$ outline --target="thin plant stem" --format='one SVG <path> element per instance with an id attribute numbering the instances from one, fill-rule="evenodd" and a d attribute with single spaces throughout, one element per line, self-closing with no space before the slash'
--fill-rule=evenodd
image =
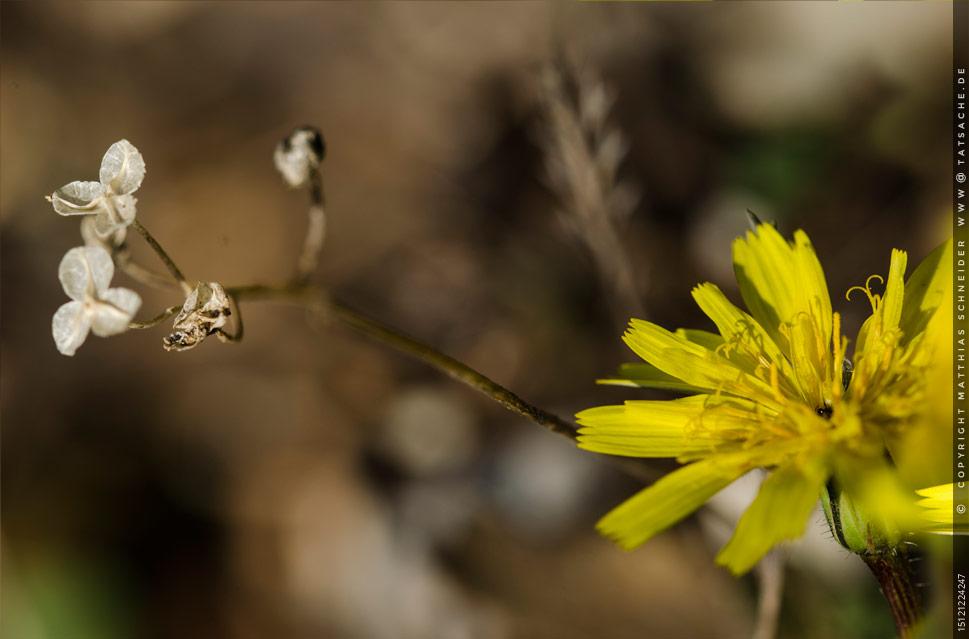
<path id="1" fill-rule="evenodd" d="M 181 287 L 186 295 L 190 294 L 193 289 L 188 283 L 184 276 L 169 256 L 155 239 L 140 222 L 136 217 L 133 222 L 133 225 L 155 252 L 163 262 L 169 271 Z"/>
<path id="2" fill-rule="evenodd" d="M 574 440 L 577 436 L 575 425 L 530 404 L 503 387 L 459 361 L 405 335 L 397 330 L 368 317 L 340 303 L 331 300 L 324 303 L 324 317 L 350 327 L 432 366 L 444 372 L 453 378 L 489 396 L 503 406 L 558 434 Z M 294 301 L 310 299 L 313 287 L 300 287 L 291 288 L 257 287 L 244 287 L 227 289 L 227 293 L 239 300 L 256 297 L 269 298 L 288 298 Z M 322 291 L 318 291 L 318 301 L 325 300 Z"/>
<path id="3" fill-rule="evenodd" d="M 310 196 L 311 202 L 308 214 L 308 225 L 303 247 L 297 262 L 297 272 L 293 280 L 297 283 L 305 283 L 312 275 L 318 265 L 320 252 L 325 238 L 326 220 L 323 205 L 323 196 L 322 181 L 318 171 L 312 174 L 310 182 Z"/>
<path id="4" fill-rule="evenodd" d="M 557 434 L 575 440 L 577 429 L 575 425 L 556 416 L 525 401 L 512 392 L 461 362 L 364 315 L 338 303 L 330 303 L 329 315 L 340 322 L 384 343 L 404 352 L 444 372 L 454 379 L 487 395 L 506 408 L 532 421 Z"/>
<path id="5" fill-rule="evenodd" d="M 244 329 L 241 310 L 237 300 L 233 295 L 228 295 L 235 309 L 235 319 L 234 321 L 236 328 L 235 334 L 229 334 L 221 329 L 217 329 L 216 334 L 220 341 L 225 342 L 239 342 L 242 340 L 244 333 Z"/>
<path id="6" fill-rule="evenodd" d="M 129 329 L 144 329 L 151 328 L 159 324 L 179 311 L 182 307 L 182 305 L 175 305 L 166 309 L 159 315 L 145 322 L 130 322 L 128 326 Z"/>
<path id="7" fill-rule="evenodd" d="M 255 284 L 225 288 L 226 294 L 238 304 L 243 301 L 265 300 L 305 306 L 316 312 L 322 313 L 328 304 L 327 297 L 321 287 L 304 284 L 282 285 Z"/>
<path id="8" fill-rule="evenodd" d="M 889 605 L 896 627 L 899 639 L 913 639 L 918 636 L 917 630 L 922 617 L 921 601 L 912 571 L 909 557 L 902 547 L 885 552 L 860 555 L 879 583 L 883 594 Z"/>
<path id="9" fill-rule="evenodd" d="M 555 433 L 574 441 L 578 438 L 578 429 L 576 425 L 532 404 L 469 366 L 389 326 L 371 318 L 339 302 L 329 299 L 321 288 L 309 285 L 280 286 L 255 285 L 225 289 L 236 302 L 259 299 L 293 303 L 304 306 L 319 314 L 324 320 L 351 328 L 379 342 L 427 364 L 465 385 L 482 393 L 506 408 Z M 609 456 L 629 475 L 648 482 L 657 480 L 660 474 L 643 459 Z"/>
<path id="10" fill-rule="evenodd" d="M 127 249 L 122 249 L 117 252 L 115 256 L 118 267 L 129 276 L 145 285 L 155 288 L 180 288 L 178 283 L 167 278 L 136 263 L 131 260 L 130 253 Z"/>

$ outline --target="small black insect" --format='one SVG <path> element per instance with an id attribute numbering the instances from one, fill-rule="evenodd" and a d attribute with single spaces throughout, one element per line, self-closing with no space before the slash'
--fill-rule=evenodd
<path id="1" fill-rule="evenodd" d="M 851 380 L 853 372 L 853 366 L 851 361 L 846 357 L 843 360 L 843 366 L 842 379 L 843 389 L 847 390 Z"/>

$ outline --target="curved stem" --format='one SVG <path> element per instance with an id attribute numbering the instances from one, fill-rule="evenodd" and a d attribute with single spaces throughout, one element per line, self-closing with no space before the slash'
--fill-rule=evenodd
<path id="1" fill-rule="evenodd" d="M 229 334 L 221 329 L 217 329 L 216 334 L 220 341 L 225 342 L 238 342 L 242 340 L 244 334 L 244 330 L 241 309 L 236 298 L 232 295 L 227 293 L 235 309 L 235 322 L 236 330 L 235 334 Z"/>
<path id="2" fill-rule="evenodd" d="M 148 269 L 132 261 L 128 250 L 124 249 L 118 251 L 115 255 L 117 265 L 121 270 L 134 279 L 148 286 L 156 288 L 167 288 L 179 287 L 178 283 Z"/>
<path id="3" fill-rule="evenodd" d="M 293 282 L 305 283 L 312 275 L 318 265 L 319 257 L 325 236 L 326 220 L 323 205 L 323 197 L 322 182 L 319 172 L 314 172 L 311 177 L 310 186 L 310 195 L 311 203 L 308 215 L 308 225 L 303 247 L 297 263 L 297 271 Z"/>
<path id="4" fill-rule="evenodd" d="M 132 224 L 156 253 L 166 266 L 171 274 L 179 284 L 186 295 L 190 294 L 193 289 L 187 282 L 184 276 L 165 251 L 155 239 L 140 222 L 136 217 Z"/>
<path id="5" fill-rule="evenodd" d="M 344 325 L 433 367 L 465 385 L 486 395 L 504 407 L 555 433 L 575 441 L 578 435 L 578 427 L 573 423 L 565 420 L 526 401 L 494 381 L 463 363 L 389 326 L 368 317 L 339 302 L 329 300 L 321 288 L 309 285 L 281 286 L 254 285 L 227 288 L 226 292 L 237 301 L 262 299 L 289 302 L 306 306 L 326 320 Z M 635 458 L 607 456 L 616 463 L 629 475 L 648 482 L 657 480 L 660 475 L 646 460 Z"/>
<path id="6" fill-rule="evenodd" d="M 524 417 L 553 432 L 573 440 L 577 438 L 577 426 L 525 401 L 512 392 L 461 362 L 341 304 L 334 302 L 329 307 L 331 317 L 367 335 L 408 354 L 444 372 L 454 379 L 487 395 L 506 408 Z"/>
<path id="7" fill-rule="evenodd" d="M 182 308 L 182 305 L 175 305 L 166 309 L 160 314 L 154 318 L 145 322 L 130 322 L 128 326 L 129 329 L 145 329 L 153 327 L 175 314 Z"/>
<path id="8" fill-rule="evenodd" d="M 465 364 L 356 311 L 338 302 L 326 299 L 321 291 L 312 287 L 290 287 L 252 286 L 227 289 L 227 293 L 237 300 L 259 298 L 290 299 L 295 302 L 313 297 L 311 292 L 315 292 L 318 301 L 323 303 L 324 317 L 335 320 L 422 361 L 444 372 L 453 378 L 491 397 L 500 404 L 513 411 L 556 433 L 575 440 L 577 429 L 575 425 L 530 404 L 511 392 Z"/>

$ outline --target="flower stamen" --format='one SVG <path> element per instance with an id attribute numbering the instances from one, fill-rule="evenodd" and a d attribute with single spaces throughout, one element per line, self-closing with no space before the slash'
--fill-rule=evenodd
<path id="1" fill-rule="evenodd" d="M 865 293 L 872 307 L 873 312 L 877 312 L 881 298 L 880 295 L 872 293 L 870 283 L 873 279 L 877 278 L 882 285 L 884 282 L 884 278 L 877 274 L 873 274 L 867 278 L 865 286 L 853 286 L 846 291 L 846 300 L 850 302 L 850 294 L 855 290 L 860 290 Z"/>

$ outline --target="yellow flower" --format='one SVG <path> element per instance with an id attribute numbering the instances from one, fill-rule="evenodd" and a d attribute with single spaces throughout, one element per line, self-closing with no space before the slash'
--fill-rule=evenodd
<path id="1" fill-rule="evenodd" d="M 943 534 L 964 534 L 969 533 L 969 527 L 966 522 L 965 513 L 965 504 L 960 516 L 961 521 L 956 522 L 954 511 L 954 501 L 956 486 L 951 483 L 915 491 L 924 498 L 917 502 L 919 506 L 925 509 L 921 514 L 924 521 L 924 529 L 928 532 L 933 532 Z"/>
<path id="2" fill-rule="evenodd" d="M 797 231 L 789 243 L 771 225 L 763 225 L 733 244 L 735 273 L 748 313 L 734 306 L 714 284 L 697 285 L 692 296 L 717 327 L 719 334 L 698 330 L 669 331 L 643 320 L 633 320 L 623 339 L 646 363 L 624 365 L 616 378 L 602 382 L 683 391 L 691 395 L 671 401 L 627 401 L 624 405 L 593 408 L 579 413 L 579 446 L 596 452 L 639 457 L 674 457 L 686 464 L 614 509 L 599 522 L 598 529 L 627 549 L 634 548 L 697 509 L 713 495 L 755 467 L 772 471 L 716 560 L 736 574 L 746 572 L 776 543 L 799 536 L 822 490 L 850 494 L 852 512 L 875 513 L 888 534 L 885 543 L 898 543 L 893 522 L 905 509 L 896 499 L 886 499 L 885 491 L 901 494 L 895 473 L 885 457 L 911 429 L 919 427 L 924 403 L 924 371 L 932 356 L 922 335 L 945 291 L 944 266 L 951 261 L 951 243 L 938 248 L 903 285 L 907 254 L 895 249 L 882 296 L 865 287 L 873 312 L 858 335 L 853 372 L 845 357 L 848 340 L 841 335 L 840 316 L 833 312 L 822 268 L 805 232 Z"/>

